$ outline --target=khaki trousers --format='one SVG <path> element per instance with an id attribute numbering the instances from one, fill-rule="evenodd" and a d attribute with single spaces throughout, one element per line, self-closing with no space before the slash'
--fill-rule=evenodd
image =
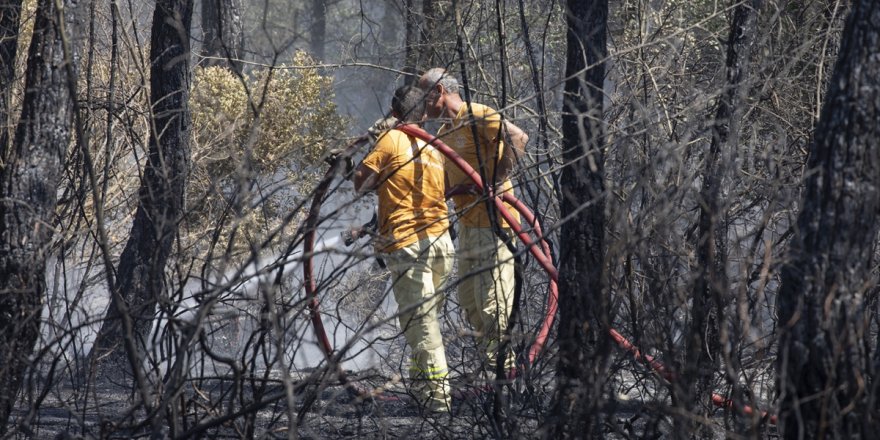
<path id="1" fill-rule="evenodd" d="M 512 254 L 504 243 L 496 236 L 491 228 L 462 227 L 459 237 L 459 249 L 457 253 L 459 261 L 458 273 L 461 279 L 458 290 L 459 300 L 469 322 L 478 335 L 478 350 L 486 368 L 494 369 L 497 361 L 497 352 L 503 335 L 507 328 L 513 303 L 515 284 L 515 265 Z M 505 370 L 513 369 L 515 360 L 509 349 L 504 358 Z M 512 230 L 505 229 L 509 236 L 513 236 Z"/>
<path id="2" fill-rule="evenodd" d="M 450 236 L 446 233 L 438 237 L 429 237 L 387 255 L 386 261 L 392 274 L 393 292 L 399 307 L 398 319 L 408 345 L 412 352 L 410 375 L 413 384 L 412 391 L 419 403 L 430 411 L 448 411 L 451 406 L 448 368 L 438 315 L 445 298 L 443 290 L 453 266 L 454 250 Z"/>

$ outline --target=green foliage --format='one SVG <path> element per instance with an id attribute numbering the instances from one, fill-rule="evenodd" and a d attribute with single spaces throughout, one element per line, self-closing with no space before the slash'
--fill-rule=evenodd
<path id="1" fill-rule="evenodd" d="M 307 196 L 320 176 L 315 164 L 320 160 L 330 139 L 344 131 L 344 119 L 338 116 L 333 100 L 332 79 L 309 66 L 315 62 L 301 51 L 294 56 L 291 64 L 253 70 L 243 77 L 221 67 L 196 68 L 190 102 L 193 121 L 193 166 L 188 193 L 190 208 L 190 227 L 204 237 L 204 232 L 224 227 L 230 218 L 222 215 L 231 212 L 248 239 L 256 238 L 257 232 L 274 228 L 281 217 Z"/>
<path id="2" fill-rule="evenodd" d="M 269 174 L 285 167 L 299 168 L 315 163 L 321 156 L 325 148 L 325 140 L 343 129 L 343 120 L 337 115 L 331 88 L 333 79 L 319 74 L 315 68 L 301 67 L 313 62 L 301 51 L 294 57 L 293 64 L 254 71 L 251 76 L 240 78 L 228 70 L 218 67 L 197 68 L 195 72 L 191 103 L 194 130 L 194 159 L 197 168 L 206 168 L 214 177 L 228 176 L 246 159 L 254 161 L 250 164 L 259 175 Z"/>

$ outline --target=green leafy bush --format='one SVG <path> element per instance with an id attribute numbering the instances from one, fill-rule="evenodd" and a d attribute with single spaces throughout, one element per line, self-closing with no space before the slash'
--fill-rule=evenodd
<path id="1" fill-rule="evenodd" d="M 295 54 L 291 64 L 256 69 L 241 77 L 230 71 L 219 67 L 196 68 L 190 101 L 193 121 L 193 167 L 188 190 L 190 228 L 204 238 L 206 231 L 227 234 L 232 230 L 230 225 L 235 224 L 243 239 L 258 239 L 263 232 L 277 228 L 281 218 L 308 196 L 321 174 L 322 168 L 316 166 L 333 138 L 344 134 L 344 119 L 338 115 L 333 100 L 332 79 L 309 66 L 315 63 L 304 52 Z"/>

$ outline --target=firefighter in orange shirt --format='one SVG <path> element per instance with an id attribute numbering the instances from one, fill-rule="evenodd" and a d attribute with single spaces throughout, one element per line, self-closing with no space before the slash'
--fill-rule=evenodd
<path id="1" fill-rule="evenodd" d="M 448 232 L 449 227 L 444 183 L 445 157 L 425 142 L 392 128 L 380 135 L 377 143 L 354 172 L 353 181 L 357 192 L 376 191 L 378 195 L 379 238 L 375 242 L 376 250 L 381 253 L 392 275 L 394 296 L 399 306 L 398 319 L 412 353 L 410 375 L 414 385 L 413 393 L 423 408 L 433 412 L 449 412 L 451 404 L 448 369 L 438 315 L 445 297 L 443 290 L 454 262 L 454 248 Z M 404 86 L 396 90 L 392 102 L 392 114 L 404 123 L 419 123 L 424 117 L 424 93 L 417 87 Z"/>
<path id="2" fill-rule="evenodd" d="M 479 350 L 485 364 L 494 366 L 502 336 L 507 328 L 514 295 L 514 257 L 506 245 L 494 232 L 486 202 L 481 189 L 472 188 L 471 194 L 456 194 L 453 198 L 461 227 L 458 237 L 458 272 L 461 278 L 458 290 L 460 302 L 471 325 L 478 334 Z M 426 94 L 426 113 L 429 118 L 439 119 L 444 122 L 437 135 L 473 167 L 497 192 L 513 190 L 509 175 L 516 162 L 516 157 L 524 155 L 528 136 L 515 125 L 502 120 L 498 112 L 485 105 L 473 103 L 469 106 L 460 96 L 458 80 L 441 68 L 434 68 L 425 72 L 419 79 L 419 86 Z M 450 162 L 447 167 L 448 184 L 453 188 L 472 185 L 470 179 L 459 169 Z M 515 360 L 509 351 L 503 354 L 503 362 L 506 370 L 513 369 Z M 513 233 L 496 212 L 496 220 L 508 237 L 513 237 Z M 519 213 L 508 205 L 504 207 L 519 221 Z"/>

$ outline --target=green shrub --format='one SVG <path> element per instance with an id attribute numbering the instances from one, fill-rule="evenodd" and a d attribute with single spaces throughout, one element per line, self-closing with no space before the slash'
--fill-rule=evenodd
<path id="1" fill-rule="evenodd" d="M 277 228 L 282 217 L 308 196 L 321 175 L 322 167 L 316 166 L 333 138 L 344 135 L 344 119 L 338 116 L 333 100 L 332 79 L 309 66 L 315 63 L 303 52 L 295 54 L 291 64 L 253 70 L 243 77 L 221 67 L 196 68 L 190 101 L 193 121 L 193 167 L 188 190 L 189 227 L 203 237 L 220 228 L 221 235 L 229 234 L 232 224 L 239 225 L 238 233 L 244 235 L 234 243 L 238 248 L 241 239 L 253 240 L 261 237 L 262 233 Z"/>

